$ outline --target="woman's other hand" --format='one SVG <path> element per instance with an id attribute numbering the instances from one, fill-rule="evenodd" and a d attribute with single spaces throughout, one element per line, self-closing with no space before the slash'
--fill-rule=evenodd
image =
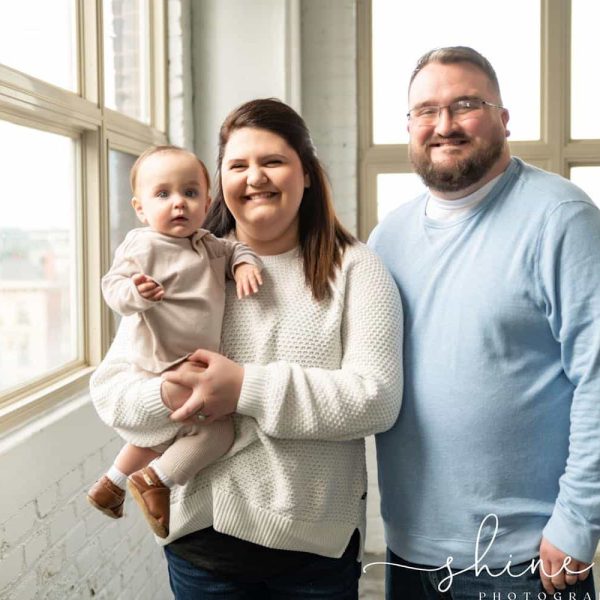
<path id="1" fill-rule="evenodd" d="M 244 374 L 243 367 L 218 353 L 200 349 L 191 355 L 186 363 L 196 364 L 196 367 L 183 367 L 174 371 L 168 371 L 163 374 L 163 378 L 167 384 L 176 384 L 191 391 L 189 398 L 172 413 L 171 419 L 180 422 L 197 415 L 204 416 L 208 423 L 235 412 L 241 391 Z M 201 364 L 207 365 L 205 370 Z"/>

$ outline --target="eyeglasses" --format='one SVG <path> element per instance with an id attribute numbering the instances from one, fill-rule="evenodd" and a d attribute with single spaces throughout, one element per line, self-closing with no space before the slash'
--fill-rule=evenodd
<path id="1" fill-rule="evenodd" d="M 425 105 L 411 109 L 407 114 L 408 118 L 413 120 L 420 125 L 431 125 L 437 123 L 443 109 L 448 109 L 450 114 L 451 118 L 457 121 L 461 121 L 474 116 L 476 112 L 480 110 L 485 106 L 502 109 L 503 107 L 478 98 L 472 98 L 468 99 L 460 99 L 446 106 Z"/>

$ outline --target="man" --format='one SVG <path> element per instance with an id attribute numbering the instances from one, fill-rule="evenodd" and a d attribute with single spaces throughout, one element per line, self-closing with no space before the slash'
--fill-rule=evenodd
<path id="1" fill-rule="evenodd" d="M 434 49 L 420 59 L 409 86 L 410 160 L 429 191 L 395 211 L 372 233 L 370 244 L 389 267 L 405 304 L 405 383 L 403 407 L 396 425 L 377 439 L 382 508 L 388 547 L 386 598 L 535 599 L 563 590 L 562 599 L 595 598 L 590 568 L 600 533 L 600 212 L 582 191 L 564 179 L 511 158 L 507 142 L 509 113 L 502 105 L 498 81 L 490 62 L 469 47 Z"/>

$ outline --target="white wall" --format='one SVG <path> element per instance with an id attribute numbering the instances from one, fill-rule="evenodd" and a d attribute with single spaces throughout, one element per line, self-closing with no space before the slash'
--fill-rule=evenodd
<path id="1" fill-rule="evenodd" d="M 0 441 L 0 472 L 2 476 L 2 492 L 0 499 L 0 599 L 22 600 L 102 598 L 109 599 L 119 598 L 156 600 L 169 598 L 168 580 L 164 558 L 139 510 L 128 500 L 125 507 L 126 516 L 119 520 L 111 520 L 86 503 L 85 492 L 112 461 L 122 443 L 112 431 L 100 423 L 86 396 L 73 400 Z"/>
<path id="2" fill-rule="evenodd" d="M 191 51 L 192 57 L 194 136 L 195 150 L 214 173 L 218 129 L 226 115 L 235 107 L 245 101 L 261 97 L 277 97 L 293 106 L 306 120 L 333 187 L 336 209 L 343 223 L 354 233 L 357 228 L 357 122 L 356 89 L 356 0 L 196 0 L 191 3 L 192 19 Z"/>
<path id="3" fill-rule="evenodd" d="M 332 184 L 336 211 L 345 226 L 355 233 L 357 229 L 357 131 L 358 126 L 357 93 L 356 0 L 302 0 L 301 11 L 302 85 L 302 113 L 310 129 L 321 160 L 325 166 Z"/>
<path id="4" fill-rule="evenodd" d="M 219 126 L 230 111 L 245 101 L 261 97 L 276 97 L 299 109 L 299 0 L 196 0 L 192 5 L 193 104 L 195 123 L 195 148 L 198 155 L 212 168 L 216 159 L 217 137 Z"/>

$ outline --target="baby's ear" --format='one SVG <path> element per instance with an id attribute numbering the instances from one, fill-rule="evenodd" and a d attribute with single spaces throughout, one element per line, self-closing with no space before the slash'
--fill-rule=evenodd
<path id="1" fill-rule="evenodd" d="M 136 197 L 131 198 L 131 204 L 135 211 L 138 218 L 143 224 L 148 224 L 143 210 L 142 202 Z"/>

